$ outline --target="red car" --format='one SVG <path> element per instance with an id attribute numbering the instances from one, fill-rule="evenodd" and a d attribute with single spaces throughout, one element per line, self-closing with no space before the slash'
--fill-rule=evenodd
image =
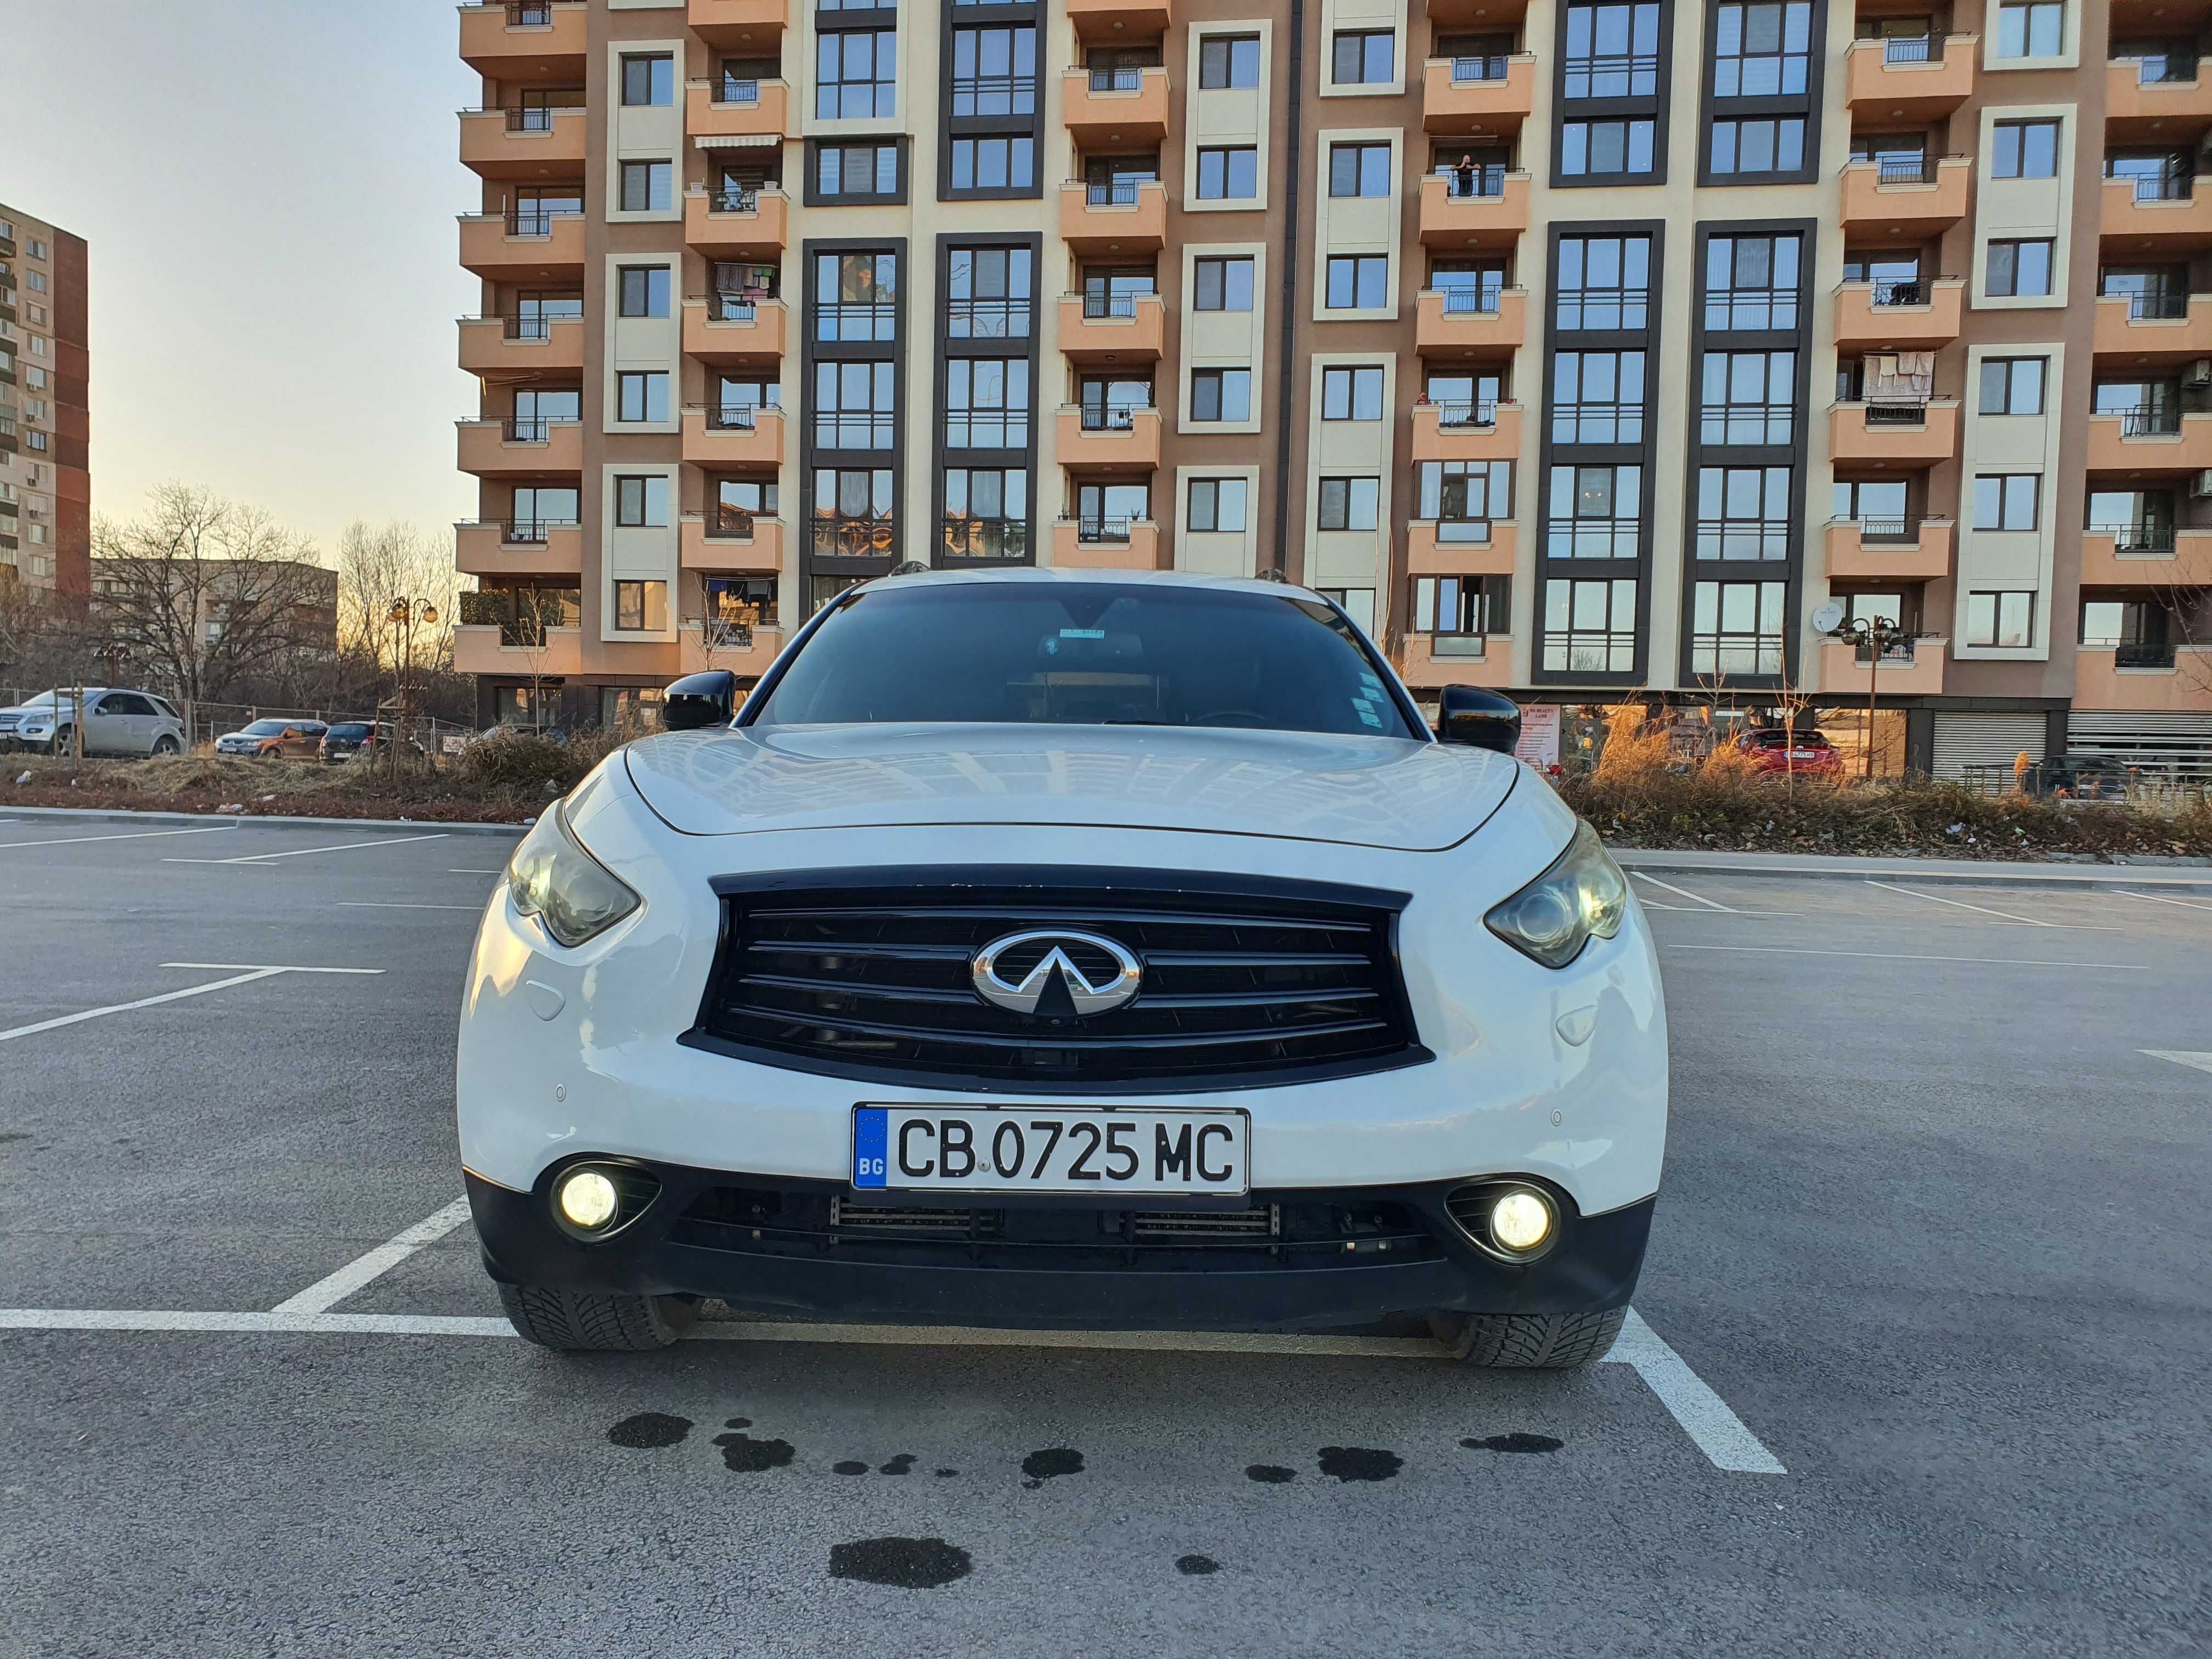
<path id="1" fill-rule="evenodd" d="M 1776 728 L 1746 732 L 1736 739 L 1736 748 L 1753 758 L 1759 771 L 1833 778 L 1842 774 L 1842 757 L 1824 734 L 1816 731 L 1791 732 Z"/>

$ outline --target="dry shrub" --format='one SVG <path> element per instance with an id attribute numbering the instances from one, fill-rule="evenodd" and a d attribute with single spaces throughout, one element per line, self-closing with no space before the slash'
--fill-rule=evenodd
<path id="1" fill-rule="evenodd" d="M 1699 763 L 1697 769 L 1698 778 L 1710 786 L 1747 787 L 1760 776 L 1760 767 L 1757 759 L 1732 743 L 1723 742 L 1714 748 Z"/>
<path id="2" fill-rule="evenodd" d="M 549 793 L 564 793 L 574 787 L 615 744 L 615 740 L 593 734 L 582 735 L 563 743 L 542 736 L 520 732 L 498 734 L 472 742 L 462 752 L 454 769 L 458 786 L 493 798 L 546 797 Z"/>
<path id="3" fill-rule="evenodd" d="M 1624 703 L 1608 710 L 1604 739 L 1593 777 L 1615 786 L 1631 784 L 1668 771 L 1672 759 L 1671 740 L 1666 726 L 1656 722 L 1648 726 L 1642 705 Z"/>

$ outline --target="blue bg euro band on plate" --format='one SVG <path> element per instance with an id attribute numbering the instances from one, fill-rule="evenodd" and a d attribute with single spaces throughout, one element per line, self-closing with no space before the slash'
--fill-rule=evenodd
<path id="1" fill-rule="evenodd" d="M 885 1109 L 864 1107 L 854 1109 L 853 1184 L 857 1188 L 884 1188 L 887 1183 L 887 1113 Z"/>

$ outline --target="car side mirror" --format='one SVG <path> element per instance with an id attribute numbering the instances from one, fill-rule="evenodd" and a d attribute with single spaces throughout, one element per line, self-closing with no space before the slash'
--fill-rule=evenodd
<path id="1" fill-rule="evenodd" d="M 669 731 L 694 730 L 727 726 L 733 717 L 738 700 L 737 676 L 728 671 L 708 671 L 684 677 L 665 688 L 662 722 Z"/>
<path id="2" fill-rule="evenodd" d="M 1511 756 L 1519 742 L 1522 720 L 1520 707 L 1512 699 L 1487 689 L 1464 685 L 1449 685 L 1442 689 L 1436 732 L 1442 743 L 1467 744 Z"/>

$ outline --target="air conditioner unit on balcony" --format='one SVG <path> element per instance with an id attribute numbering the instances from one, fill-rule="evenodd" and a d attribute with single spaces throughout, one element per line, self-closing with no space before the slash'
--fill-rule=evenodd
<path id="1" fill-rule="evenodd" d="M 2200 499 L 2212 498 L 2212 470 L 2205 470 L 2198 472 L 2191 481 L 2190 493 L 2192 497 Z"/>
<path id="2" fill-rule="evenodd" d="M 2202 388 L 2212 386 L 2212 359 L 2200 359 L 2191 362 L 2183 383 L 2191 388 Z"/>

